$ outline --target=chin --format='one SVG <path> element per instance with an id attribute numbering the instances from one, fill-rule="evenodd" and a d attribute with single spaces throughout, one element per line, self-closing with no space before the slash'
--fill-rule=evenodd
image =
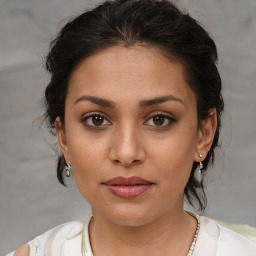
<path id="1" fill-rule="evenodd" d="M 105 215 L 108 219 L 108 220 L 117 225 L 131 227 L 136 227 L 140 226 L 145 225 L 152 221 L 154 218 L 148 214 L 150 211 L 143 209 L 138 209 L 138 207 L 131 207 L 128 206 L 124 207 L 119 207 L 119 209 L 114 209 L 110 212 L 105 214 Z"/>

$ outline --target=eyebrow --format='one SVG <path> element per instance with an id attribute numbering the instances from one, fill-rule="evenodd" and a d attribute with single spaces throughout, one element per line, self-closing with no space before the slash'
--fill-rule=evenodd
<path id="1" fill-rule="evenodd" d="M 75 101 L 74 105 L 75 104 L 76 104 L 81 101 L 89 101 L 95 104 L 111 108 L 115 108 L 116 106 L 117 105 L 113 102 L 109 100 L 103 98 L 92 96 L 85 95 L 80 97 Z"/>
<path id="2" fill-rule="evenodd" d="M 152 99 L 146 100 L 141 101 L 139 104 L 141 108 L 147 107 L 158 104 L 167 102 L 168 101 L 173 101 L 181 103 L 184 105 L 184 103 L 181 99 L 177 98 L 172 95 L 168 95 L 164 96 L 158 97 Z"/>
<path id="3" fill-rule="evenodd" d="M 159 97 L 158 97 L 151 99 L 139 101 L 141 102 L 139 104 L 140 108 L 143 108 L 158 104 L 164 103 L 168 101 L 173 101 L 178 102 L 184 105 L 184 103 L 181 99 L 177 98 L 172 95 L 167 95 Z M 89 101 L 95 104 L 102 106 L 111 108 L 115 108 L 117 104 L 112 101 L 102 98 L 93 96 L 85 95 L 80 97 L 75 101 L 74 105 L 81 101 Z"/>

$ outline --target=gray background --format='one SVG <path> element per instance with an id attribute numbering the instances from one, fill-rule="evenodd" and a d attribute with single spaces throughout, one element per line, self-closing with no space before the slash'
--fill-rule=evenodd
<path id="1" fill-rule="evenodd" d="M 99 1 L 65 0 L 0 0 L 0 255 L 4 254 L 54 226 L 73 219 L 85 219 L 90 213 L 89 207 L 78 193 L 71 180 L 68 188 L 62 187 L 57 181 L 55 174 L 55 155 L 49 144 L 54 145 L 55 139 L 47 135 L 45 129 L 39 129 L 40 121 L 36 120 L 43 112 L 41 100 L 48 78 L 42 66 L 42 59 L 46 54 L 49 42 L 56 33 L 56 28 L 61 26 L 66 22 L 67 18 L 80 13 L 84 9 L 92 6 Z M 224 97 L 226 104 L 222 137 L 223 146 L 218 155 L 215 168 L 209 171 L 208 186 L 207 193 L 209 202 L 206 214 L 223 220 L 238 223 L 246 223 L 256 226 L 256 116 L 255 112 L 256 102 L 256 0 L 182 0 L 177 2 L 182 7 L 188 10 L 192 16 L 198 19 L 211 34 L 215 40 L 219 51 L 219 69 L 223 79 L 224 91 Z"/>

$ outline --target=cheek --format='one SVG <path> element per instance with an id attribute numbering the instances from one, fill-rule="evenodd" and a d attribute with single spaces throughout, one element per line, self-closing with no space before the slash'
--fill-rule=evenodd
<path id="1" fill-rule="evenodd" d="M 73 141 L 69 148 L 71 157 L 72 169 L 74 180 L 78 189 L 80 193 L 88 202 L 92 204 L 96 200 L 98 200 L 97 196 L 98 196 L 96 192 L 102 180 L 102 175 L 100 166 L 102 166 L 102 162 L 101 158 L 103 154 L 102 147 L 98 146 L 101 144 L 93 144 L 93 147 L 88 141 L 84 144 L 82 140 L 76 141 L 78 142 Z"/>
<path id="2" fill-rule="evenodd" d="M 102 163 L 106 154 L 104 144 L 103 142 L 99 143 L 98 142 L 87 137 L 83 138 L 80 136 L 73 136 L 70 138 L 70 142 L 68 146 L 69 148 L 69 152 L 73 171 L 76 182 L 82 182 L 89 183 L 90 179 L 98 180 L 98 176 L 100 178 L 101 174 L 100 172 L 102 168 Z"/>
<path id="3" fill-rule="evenodd" d="M 163 191 L 177 190 L 178 188 L 183 189 L 188 181 L 192 167 L 195 148 L 195 140 L 190 131 L 184 129 L 174 135 L 170 134 L 167 139 L 163 140 L 161 143 L 157 143 L 157 147 L 150 147 L 152 148 L 150 157 L 153 165 L 156 167 L 159 173 L 158 178 L 164 187 Z"/>
<path id="4" fill-rule="evenodd" d="M 193 158 L 196 144 L 195 136 L 191 136 L 191 132 L 186 131 L 188 130 L 184 130 L 177 133 L 171 134 L 162 140 L 157 143 L 154 143 L 155 147 L 151 146 L 151 157 L 153 161 L 158 162 L 159 166 L 169 166 L 181 171 L 187 169 L 186 167 L 190 166 L 193 162 Z"/>

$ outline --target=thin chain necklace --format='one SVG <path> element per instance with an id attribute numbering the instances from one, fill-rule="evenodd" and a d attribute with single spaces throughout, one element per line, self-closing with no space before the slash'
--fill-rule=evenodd
<path id="1" fill-rule="evenodd" d="M 187 256 L 192 256 L 195 248 L 196 243 L 198 236 L 198 235 L 200 228 L 200 219 L 198 215 L 194 214 L 193 215 L 197 220 L 197 228 L 194 236 L 193 241 L 191 245 L 188 253 Z"/>
<path id="2" fill-rule="evenodd" d="M 193 215 L 197 220 L 197 228 L 191 245 L 188 253 L 187 256 L 192 256 L 194 251 L 195 247 L 199 232 L 200 228 L 200 221 L 199 216 L 195 214 L 190 214 Z M 94 256 L 86 249 L 86 245 L 85 238 L 86 234 L 84 234 L 88 232 L 88 230 L 89 222 L 85 224 L 84 227 L 82 235 L 82 256 Z M 87 246 L 89 246 L 88 243 Z M 88 237 L 88 234 L 87 235 Z"/>

